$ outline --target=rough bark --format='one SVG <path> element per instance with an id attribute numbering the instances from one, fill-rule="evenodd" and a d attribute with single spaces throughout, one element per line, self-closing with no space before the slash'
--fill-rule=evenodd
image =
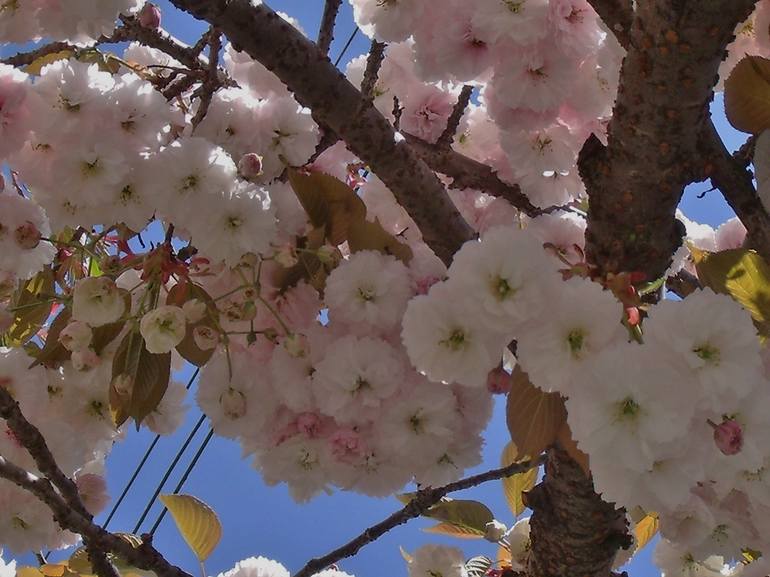
<path id="1" fill-rule="evenodd" d="M 592 481 L 585 474 L 579 465 L 560 448 L 549 449 L 543 481 L 526 494 L 525 504 L 535 511 L 530 520 L 532 542 L 528 573 L 536 577 L 543 576 L 584 577 L 609 575 L 612 563 L 619 548 L 631 546 L 631 540 L 627 533 L 625 515 L 610 504 L 606 503 L 595 493 Z"/>
<path id="2" fill-rule="evenodd" d="M 673 216 L 686 184 L 699 179 L 701 171 L 697 148 L 698 137 L 709 118 L 708 105 L 712 98 L 718 70 L 735 27 L 750 15 L 756 0 L 705 1 L 655 0 L 638 3 L 628 39 L 628 52 L 621 69 L 620 84 L 613 116 L 608 128 L 608 144 L 606 148 L 595 139 L 588 140 L 579 157 L 580 172 L 591 199 L 586 240 L 588 259 L 598 267 L 598 272 L 643 271 L 651 279 L 657 278 L 667 267 L 673 253 L 681 242 L 683 230 Z"/>
<path id="3" fill-rule="evenodd" d="M 730 206 L 747 229 L 748 245 L 770 262 L 770 218 L 757 193 L 753 183 L 753 176 L 746 164 L 732 156 L 726 149 L 713 124 L 709 122 L 704 128 L 699 147 L 704 168 L 704 176 L 709 177 L 713 185 L 720 190 Z"/>
<path id="4" fill-rule="evenodd" d="M 418 225 L 425 240 L 442 260 L 448 263 L 461 244 L 475 235 L 452 203 L 438 178 L 403 140 L 397 141 L 393 127 L 374 106 L 366 104 L 362 95 L 316 46 L 264 4 L 254 5 L 248 0 L 171 0 L 174 5 L 214 25 L 225 33 L 236 49 L 244 51 L 278 76 L 294 94 L 298 101 L 312 110 L 315 120 L 329 127 L 345 141 L 352 152 L 361 158 L 388 187 Z"/>

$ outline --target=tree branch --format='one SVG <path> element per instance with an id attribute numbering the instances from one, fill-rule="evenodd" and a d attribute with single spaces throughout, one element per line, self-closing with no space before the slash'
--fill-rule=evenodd
<path id="1" fill-rule="evenodd" d="M 326 0 L 318 35 L 317 44 L 319 51 L 323 54 L 327 56 L 334 37 L 333 34 L 335 23 L 342 0 Z"/>
<path id="2" fill-rule="evenodd" d="M 4 419 L 17 440 L 30 454 L 33 458 L 39 471 L 50 480 L 61 493 L 67 504 L 80 514 L 90 518 L 91 516 L 83 504 L 76 484 L 64 474 L 58 466 L 40 431 L 23 416 L 17 403 L 8 390 L 0 386 L 0 417 Z"/>
<path id="3" fill-rule="evenodd" d="M 725 147 L 713 124 L 709 122 L 705 125 L 699 145 L 703 158 L 705 176 L 709 178 L 714 186 L 719 189 L 729 204 L 746 228 L 749 245 L 770 262 L 770 216 L 764 207 L 754 187 L 752 175 L 742 160 L 734 158 Z"/>
<path id="4" fill-rule="evenodd" d="M 301 104 L 310 108 L 319 123 L 329 127 L 347 143 L 349 149 L 372 168 L 418 225 L 426 242 L 446 264 L 463 243 L 475 235 L 453 204 L 439 179 L 403 141 L 397 141 L 393 127 L 374 106 L 362 107 L 362 96 L 318 49 L 316 45 L 307 39 L 264 4 L 254 5 L 248 0 L 171 0 L 175 6 L 220 28 L 228 37 L 235 48 L 244 51 L 267 67 L 283 81 Z M 351 111 L 361 112 L 351 116 Z"/>
<path id="5" fill-rule="evenodd" d="M 624 48 L 628 47 L 630 43 L 630 31 L 632 26 L 634 15 L 633 0 L 588 0 L 588 2 Z"/>
<path id="6" fill-rule="evenodd" d="M 363 96 L 363 106 L 366 107 L 370 106 L 374 100 L 375 96 L 374 92 L 380 68 L 384 58 L 384 53 L 386 45 L 375 40 L 372 40 L 363 79 L 361 85 L 361 92 Z"/>
<path id="7" fill-rule="evenodd" d="M 405 139 L 419 157 L 435 171 L 452 178 L 452 187 L 460 189 L 467 188 L 476 189 L 506 200 L 513 206 L 530 216 L 535 216 L 544 212 L 531 204 L 518 185 L 511 185 L 501 180 L 492 168 L 484 164 L 459 153 L 451 148 L 443 148 L 403 132 Z"/>
<path id="8" fill-rule="evenodd" d="M 536 459 L 519 463 L 514 463 L 506 467 L 492 470 L 457 481 L 438 488 L 429 488 L 418 491 L 413 499 L 400 510 L 394 513 L 382 521 L 370 527 L 348 543 L 324 556 L 309 561 L 294 577 L 308 577 L 341 560 L 354 555 L 365 546 L 374 541 L 392 529 L 411 520 L 423 514 L 449 493 L 470 488 L 491 480 L 495 480 L 511 476 L 539 466 L 544 462 L 544 456 Z"/>
<path id="9" fill-rule="evenodd" d="M 191 122 L 194 130 L 205 117 L 215 92 L 221 85 L 218 74 L 219 55 L 222 45 L 221 35 L 219 31 L 212 27 L 209 33 L 209 37 L 208 41 L 209 47 L 209 60 L 207 68 L 207 75 L 200 88 L 200 95 L 199 106 Z"/>
<path id="10" fill-rule="evenodd" d="M 461 91 L 457 101 L 447 121 L 446 128 L 439 137 L 436 143 L 440 148 L 450 148 L 457 130 L 462 117 L 470 101 L 473 90 L 473 86 L 469 85 L 464 85 Z"/>
<path id="11" fill-rule="evenodd" d="M 15 401 L 8 391 L 0 386 L 0 416 L 5 419 L 17 439 L 33 457 L 40 471 L 45 477 L 34 476 L 0 456 L 0 476 L 14 483 L 33 494 L 50 508 L 56 521 L 62 529 L 69 530 L 82 536 L 96 568 L 105 572 L 99 577 L 115 577 L 107 568 L 109 562 L 103 552 L 111 551 L 140 569 L 155 571 L 159 577 L 192 577 L 186 572 L 172 565 L 147 541 L 136 547 L 120 537 L 110 533 L 92 522 L 93 517 L 82 504 L 75 484 L 65 476 L 55 461 L 38 429 L 26 420 Z"/>
<path id="12" fill-rule="evenodd" d="M 701 177 L 697 148 L 698 136 L 709 117 L 708 107 L 726 45 L 732 40 L 734 27 L 750 15 L 756 0 L 692 2 L 681 0 L 652 0 L 638 3 L 629 36 L 627 55 L 622 66 L 618 95 L 608 130 L 608 144 L 605 148 L 594 137 L 587 141 L 579 157 L 580 172 L 589 194 L 590 204 L 586 244 L 589 261 L 597 265 L 599 273 L 630 271 L 642 271 L 650 278 L 657 278 L 667 267 L 672 255 L 681 242 L 683 232 L 674 215 L 685 185 Z"/>
<path id="13" fill-rule="evenodd" d="M 543 481 L 524 495 L 525 504 L 534 511 L 530 519 L 532 549 L 529 558 L 528 574 L 534 577 L 551 576 L 608 576 L 618 548 L 631 546 L 632 541 L 627 532 L 625 514 L 610 504 L 606 503 L 595 493 L 592 481 L 585 474 L 579 465 L 563 450 L 557 447 L 549 449 Z"/>

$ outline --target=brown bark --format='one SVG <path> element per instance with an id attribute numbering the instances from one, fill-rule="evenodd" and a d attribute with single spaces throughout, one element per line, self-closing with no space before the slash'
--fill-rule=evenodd
<path id="1" fill-rule="evenodd" d="M 673 216 L 685 186 L 701 177 L 697 147 L 698 137 L 709 119 L 708 105 L 712 98 L 718 69 L 736 25 L 749 17 L 756 0 L 704 1 L 654 0 L 638 3 L 628 42 L 628 52 L 622 67 L 618 95 L 608 130 L 608 144 L 605 148 L 595 139 L 589 140 L 581 151 L 579 166 L 590 197 L 590 208 L 586 240 L 588 259 L 598 266 L 599 272 L 643 271 L 651 279 L 657 278 L 667 267 L 673 253 L 680 244 L 683 231 Z"/>
<path id="2" fill-rule="evenodd" d="M 631 539 L 627 532 L 625 514 L 610 504 L 606 503 L 595 493 L 592 481 L 588 478 L 578 464 L 559 448 L 549 449 L 543 481 L 526 494 L 525 504 L 534 511 L 530 521 L 532 549 L 529 558 L 528 573 L 533 576 L 572 577 L 608 576 L 618 548 L 631 546 Z"/>
<path id="3" fill-rule="evenodd" d="M 359 90 L 347 81 L 342 74 L 316 46 L 264 4 L 254 5 L 248 0 L 171 0 L 174 5 L 214 25 L 223 31 L 236 49 L 244 51 L 278 76 L 294 94 L 296 99 L 311 110 L 316 121 L 330 128 L 346 142 L 350 150 L 370 166 L 373 171 L 388 187 L 418 225 L 426 242 L 446 264 L 451 262 L 451 257 L 462 244 L 475 236 L 452 203 L 439 179 L 404 141 L 397 142 L 394 128 L 374 106 L 367 104 Z"/>

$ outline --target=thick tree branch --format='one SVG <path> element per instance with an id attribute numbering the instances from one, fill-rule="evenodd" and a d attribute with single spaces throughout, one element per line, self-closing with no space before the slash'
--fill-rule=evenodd
<path id="1" fill-rule="evenodd" d="M 712 122 L 708 122 L 704 127 L 699 144 L 704 165 L 704 173 L 721 192 L 729 204 L 746 228 L 749 245 L 770 262 L 770 218 L 754 188 L 753 177 L 743 161 L 735 158 L 727 151 Z"/>
<path id="2" fill-rule="evenodd" d="M 335 23 L 342 0 L 326 0 L 319 30 L 317 44 L 318 48 L 324 55 L 328 55 L 329 50 L 334 37 L 333 34 Z"/>
<path id="3" fill-rule="evenodd" d="M 630 33 L 634 16 L 633 0 L 588 0 L 588 1 L 605 24 L 615 36 L 618 41 L 624 48 L 629 46 L 630 42 Z"/>
<path id="4" fill-rule="evenodd" d="M 713 0 L 697 2 L 678 0 L 652 0 L 637 3 L 628 43 L 628 51 L 622 67 L 618 95 L 608 130 L 608 147 L 604 147 L 595 138 L 589 139 L 580 154 L 579 167 L 591 200 L 586 239 L 588 260 L 597 265 L 599 272 L 641 271 L 656 279 L 666 268 L 675 249 L 679 246 L 683 232 L 673 215 L 686 185 L 700 177 L 697 147 L 698 136 L 709 117 L 708 107 L 725 48 L 732 38 L 734 27 L 750 15 L 756 0 Z"/>
<path id="5" fill-rule="evenodd" d="M 348 543 L 324 556 L 309 561 L 294 577 L 309 577 L 314 574 L 345 558 L 355 555 L 361 548 L 374 541 L 392 529 L 410 520 L 420 516 L 449 493 L 470 488 L 491 480 L 497 480 L 527 471 L 538 466 L 543 463 L 544 457 L 536 459 L 512 464 L 506 467 L 492 470 L 451 483 L 441 487 L 424 489 L 417 492 L 414 498 L 400 510 L 394 513 L 382 521 L 370 527 Z"/>
<path id="6" fill-rule="evenodd" d="M 398 201 L 416 222 L 425 240 L 447 264 L 461 244 L 475 235 L 452 203 L 438 178 L 403 141 L 397 142 L 393 126 L 372 106 L 362 108 L 362 96 L 318 49 L 316 45 L 307 39 L 264 4 L 255 5 L 247 0 L 171 0 L 175 6 L 220 28 L 236 48 L 244 51 L 267 67 L 285 83 L 301 104 L 310 108 L 319 123 L 329 127 L 345 141 L 351 151 L 368 164 L 394 194 Z M 362 111 L 354 115 L 350 111 Z"/>
<path id="7" fill-rule="evenodd" d="M 547 576 L 608 576 L 618 548 L 631 546 L 632 542 L 627 532 L 625 514 L 610 504 L 606 503 L 595 493 L 592 481 L 587 477 L 579 465 L 565 452 L 559 448 L 551 448 L 548 453 L 543 481 L 524 495 L 526 505 L 534 511 L 530 521 L 532 549 L 529 558 L 528 574 L 534 577 Z"/>
<path id="8" fill-rule="evenodd" d="M 118 536 L 110 533 L 92 522 L 93 516 L 83 507 L 76 485 L 61 471 L 38 429 L 26 420 L 15 401 L 8 391 L 0 386 L 0 417 L 4 418 L 16 438 L 34 459 L 40 472 L 46 476 L 41 478 L 31 474 L 0 456 L 0 477 L 7 479 L 33 494 L 50 508 L 56 521 L 62 529 L 69 530 L 82 536 L 96 569 L 103 571 L 99 577 L 116 577 L 109 569 L 110 565 L 105 555 L 107 551 L 114 553 L 140 569 L 155 571 L 159 577 L 192 577 L 184 571 L 172 565 L 148 542 L 136 547 Z"/>
<path id="9" fill-rule="evenodd" d="M 443 148 L 420 139 L 411 135 L 404 133 L 406 140 L 420 158 L 435 171 L 452 178 L 452 187 L 460 189 L 467 188 L 476 189 L 506 200 L 515 207 L 531 217 L 543 212 L 531 204 L 518 185 L 512 185 L 502 181 L 491 167 L 461 154 L 450 148 Z"/>
<path id="10" fill-rule="evenodd" d="M 90 518 L 91 516 L 83 504 L 76 484 L 60 470 L 42 434 L 22 414 L 18 404 L 6 388 L 0 387 L 0 418 L 4 419 L 16 439 L 32 456 L 40 472 L 49 479 L 60 492 L 68 505 L 80 514 Z"/>

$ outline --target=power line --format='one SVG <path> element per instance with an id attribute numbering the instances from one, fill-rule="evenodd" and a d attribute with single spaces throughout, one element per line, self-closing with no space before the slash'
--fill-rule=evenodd
<path id="1" fill-rule="evenodd" d="M 151 498 L 147 504 L 141 516 L 132 531 L 133 534 L 138 534 L 139 529 L 146 518 L 151 508 L 161 491 L 163 487 L 184 453 L 206 417 L 203 413 L 167 469 L 163 477 L 157 486 Z"/>
<path id="2" fill-rule="evenodd" d="M 154 450 L 162 435 L 156 435 L 146 451 L 144 455 L 135 469 L 130 479 L 125 486 L 120 496 L 113 506 L 103 526 L 106 529 L 133 485 L 144 466 Z M 200 367 L 196 369 L 186 385 L 186 389 L 189 390 L 200 372 Z"/>
<path id="3" fill-rule="evenodd" d="M 335 67 L 337 66 L 352 43 L 354 39 L 359 31 L 359 28 L 356 26 L 347 41 L 341 52 L 334 63 Z"/>
<path id="4" fill-rule="evenodd" d="M 210 429 L 207 435 L 175 488 L 172 494 L 178 494 L 187 480 L 187 479 L 195 466 L 212 437 L 213 433 L 213 429 Z M 150 535 L 154 535 L 157 529 L 161 523 L 168 509 L 164 507 L 162 511 L 151 528 Z"/>

